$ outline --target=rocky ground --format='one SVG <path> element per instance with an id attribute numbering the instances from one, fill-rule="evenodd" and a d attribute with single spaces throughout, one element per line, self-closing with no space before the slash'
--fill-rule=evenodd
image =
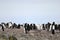
<path id="1" fill-rule="evenodd" d="M 32 30 L 27 34 L 26 35 L 22 29 L 5 29 L 5 31 L 0 30 L 0 40 L 9 40 L 9 36 L 13 36 L 17 38 L 17 40 L 60 40 L 60 33 L 58 32 L 57 31 L 54 35 L 50 34 L 52 33 L 45 30 L 40 31 L 36 30 Z"/>

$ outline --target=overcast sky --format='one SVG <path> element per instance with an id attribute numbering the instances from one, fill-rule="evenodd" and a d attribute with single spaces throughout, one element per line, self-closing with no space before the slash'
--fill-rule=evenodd
<path id="1" fill-rule="evenodd" d="M 0 0 L 0 22 L 8 22 L 12 21 L 10 22 L 21 23 L 27 23 L 25 22 L 30 23 L 40 23 L 38 24 L 50 22 L 56 21 L 54 22 L 60 23 L 60 0 Z"/>

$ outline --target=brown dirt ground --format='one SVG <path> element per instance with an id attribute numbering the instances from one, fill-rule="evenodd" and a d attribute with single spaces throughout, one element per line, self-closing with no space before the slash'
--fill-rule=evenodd
<path id="1" fill-rule="evenodd" d="M 6 27 L 5 31 L 0 30 L 0 40 L 5 40 L 3 39 L 2 39 L 2 35 L 5 35 L 7 39 L 8 40 L 8 37 L 12 35 L 16 37 L 17 39 L 18 40 L 60 40 L 60 33 L 58 32 L 57 31 L 54 35 L 50 34 L 52 33 L 45 30 L 40 31 L 36 30 L 32 30 L 27 34 L 24 33 L 23 29 L 7 29 Z"/>

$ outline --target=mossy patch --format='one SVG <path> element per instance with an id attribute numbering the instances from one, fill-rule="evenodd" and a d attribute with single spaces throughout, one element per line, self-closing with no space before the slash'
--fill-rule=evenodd
<path id="1" fill-rule="evenodd" d="M 10 35 L 9 40 L 17 40 L 17 38 L 13 36 L 11 36 Z"/>
<path id="2" fill-rule="evenodd" d="M 5 35 L 1 35 L 0 40 L 8 40 L 6 36 Z"/>

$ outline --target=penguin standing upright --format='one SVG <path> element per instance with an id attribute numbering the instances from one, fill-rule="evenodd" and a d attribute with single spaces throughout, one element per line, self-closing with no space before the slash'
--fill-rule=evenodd
<path id="1" fill-rule="evenodd" d="M 55 22 L 53 22 L 52 27 L 52 34 L 55 34 Z"/>
<path id="2" fill-rule="evenodd" d="M 53 24 L 52 30 L 52 34 L 55 34 L 55 26 Z"/>
<path id="3" fill-rule="evenodd" d="M 2 31 L 4 31 L 4 28 L 2 24 Z"/>

